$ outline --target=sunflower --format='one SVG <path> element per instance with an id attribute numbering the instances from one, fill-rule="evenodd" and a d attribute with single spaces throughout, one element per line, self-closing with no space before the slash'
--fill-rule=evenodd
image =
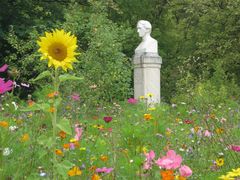
<path id="1" fill-rule="evenodd" d="M 40 37 L 40 41 L 36 41 L 40 47 L 38 51 L 42 53 L 41 60 L 45 60 L 48 59 L 48 67 L 54 66 L 57 70 L 58 67 L 62 67 L 65 71 L 68 69 L 73 69 L 72 64 L 72 63 L 77 61 L 75 57 L 78 53 L 75 52 L 75 51 L 77 47 L 77 38 L 73 35 L 71 35 L 69 31 L 67 34 L 64 30 L 59 30 L 57 29 L 52 32 L 53 33 L 45 32 L 45 37 Z"/>

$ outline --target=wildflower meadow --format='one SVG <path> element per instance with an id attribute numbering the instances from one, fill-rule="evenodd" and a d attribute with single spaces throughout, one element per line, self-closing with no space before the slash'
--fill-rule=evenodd
<path id="1" fill-rule="evenodd" d="M 195 179 L 237 179 L 240 175 L 240 139 L 239 104 L 233 100 L 229 100 L 224 103 L 216 105 L 212 104 L 189 104 L 185 102 L 177 102 L 173 104 L 162 103 L 158 104 L 148 103 L 154 95 L 150 93 L 136 99 L 132 98 L 102 106 L 90 107 L 81 103 L 81 96 L 79 92 L 70 93 L 61 91 L 61 83 L 68 81 L 72 82 L 83 81 L 85 77 L 78 77 L 68 73 L 68 69 L 73 69 L 76 56 L 81 54 L 75 51 L 77 47 L 77 40 L 75 36 L 62 30 L 57 29 L 47 33 L 37 41 L 42 60 L 48 60 L 48 68 L 30 82 L 34 83 L 47 78 L 52 85 L 37 94 L 34 99 L 30 95 L 27 100 L 18 100 L 11 92 L 16 87 L 13 81 L 2 78 L 0 82 L 1 104 L 1 114 L 0 119 L 1 137 L 0 169 L 1 179 L 90 179 L 94 180 L 101 179 Z M 5 64 L 0 68 L 1 73 L 7 71 L 9 65 Z"/>
<path id="2" fill-rule="evenodd" d="M 3 8 L 0 12 L 0 42 L 0 49 L 4 49 L 0 55 L 0 107 L 0 180 L 72 180 L 218 180 L 240 180 L 240 134 L 239 37 L 239 1 L 219 3 L 215 1 L 204 2 L 183 1 L 184 6 L 177 1 L 168 2 L 162 1 L 129 1 L 126 6 L 126 1 L 90 1 L 42 2 L 22 0 L 10 3 L 4 0 L 3 5 L 12 12 L 16 12 L 16 19 L 4 19 Z M 141 18 L 149 18 L 157 30 L 152 33 L 159 41 L 159 48 L 163 58 L 161 77 L 161 102 L 157 103 L 153 101 L 155 95 L 151 92 L 134 99 L 131 58 L 131 51 L 135 45 L 133 26 L 136 20 Z M 1 24 L 6 24 L 19 22 L 18 26 L 9 25 L 7 30 Z M 19 17 L 25 18 L 23 29 Z M 29 35 L 24 37 L 25 30 Z"/>

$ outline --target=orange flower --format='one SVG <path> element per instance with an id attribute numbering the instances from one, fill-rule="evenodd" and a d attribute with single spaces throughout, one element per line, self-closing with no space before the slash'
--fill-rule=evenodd
<path id="1" fill-rule="evenodd" d="M 173 170 L 167 170 L 163 171 L 160 171 L 160 174 L 162 178 L 162 180 L 174 180 L 174 174 Z"/>
<path id="2" fill-rule="evenodd" d="M 65 149 L 69 149 L 70 148 L 70 144 L 68 143 L 66 144 L 64 144 L 63 147 Z"/>
<path id="3" fill-rule="evenodd" d="M 93 174 L 92 178 L 90 179 L 93 180 L 101 180 L 100 176 L 96 174 Z"/>
<path id="4" fill-rule="evenodd" d="M 71 176 L 78 176 L 82 174 L 82 171 L 78 168 L 80 167 L 74 166 L 73 168 L 68 171 L 68 175 Z"/>
<path id="5" fill-rule="evenodd" d="M 21 138 L 20 141 L 22 142 L 26 142 L 30 139 L 29 134 L 25 133 Z"/>
<path id="6" fill-rule="evenodd" d="M 63 156 L 63 152 L 59 149 L 56 149 L 55 151 L 56 155 L 61 156 Z"/>
<path id="7" fill-rule="evenodd" d="M 0 127 L 7 128 L 9 125 L 9 123 L 5 121 L 0 121 Z"/>
<path id="8" fill-rule="evenodd" d="M 144 114 L 144 119 L 147 120 L 151 120 L 152 119 L 152 115 L 150 114 Z"/>
<path id="9" fill-rule="evenodd" d="M 95 166 L 91 166 L 89 169 L 89 171 L 94 171 L 98 168 Z"/>
<path id="10" fill-rule="evenodd" d="M 58 92 L 53 92 L 51 94 L 50 92 L 47 96 L 49 97 L 47 98 L 53 98 L 53 97 L 58 95 Z"/>
<path id="11" fill-rule="evenodd" d="M 33 100 L 28 100 L 28 106 L 31 106 L 29 107 L 33 106 L 34 102 Z"/>
<path id="12" fill-rule="evenodd" d="M 100 118 L 97 116 L 93 116 L 92 119 L 94 120 L 98 120 Z"/>
<path id="13" fill-rule="evenodd" d="M 75 142 L 74 143 L 75 148 L 76 147 L 80 147 L 80 145 L 78 141 L 77 141 Z"/>
<path id="14" fill-rule="evenodd" d="M 55 108 L 54 107 L 50 107 L 49 110 L 49 112 L 53 113 L 54 111 L 55 113 Z"/>
<path id="15" fill-rule="evenodd" d="M 108 160 L 108 156 L 104 155 L 101 155 L 100 158 L 101 161 L 106 162 Z"/>
<path id="16" fill-rule="evenodd" d="M 65 139 L 66 137 L 66 132 L 62 131 L 61 130 L 58 134 L 61 139 Z"/>

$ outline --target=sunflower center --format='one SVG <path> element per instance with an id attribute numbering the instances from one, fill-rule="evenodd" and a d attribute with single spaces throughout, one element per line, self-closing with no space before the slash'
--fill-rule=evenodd
<path id="1" fill-rule="evenodd" d="M 55 59 L 55 60 L 62 61 L 67 57 L 67 48 L 64 44 L 60 43 L 54 43 L 50 46 L 49 47 L 48 51 L 50 56 Z"/>

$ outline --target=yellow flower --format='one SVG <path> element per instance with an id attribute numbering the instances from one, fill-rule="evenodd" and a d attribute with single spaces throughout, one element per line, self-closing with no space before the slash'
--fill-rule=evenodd
<path id="1" fill-rule="evenodd" d="M 147 147 L 145 145 L 142 149 L 143 153 L 147 153 L 148 151 Z"/>
<path id="2" fill-rule="evenodd" d="M 25 142 L 29 140 L 30 139 L 29 134 L 25 133 L 21 138 L 20 140 L 21 142 Z"/>
<path id="3" fill-rule="evenodd" d="M 237 177 L 240 176 L 240 168 L 236 169 L 232 169 L 232 171 L 227 173 L 227 175 L 223 175 L 219 177 L 219 179 L 228 180 L 234 180 L 235 178 L 233 177 Z"/>
<path id="4" fill-rule="evenodd" d="M 224 130 L 223 128 L 216 128 L 216 130 L 215 130 L 217 134 L 221 134 L 225 131 Z"/>
<path id="5" fill-rule="evenodd" d="M 151 93 L 147 93 L 147 96 L 151 98 L 152 96 L 153 98 L 153 94 Z"/>
<path id="6" fill-rule="evenodd" d="M 234 180 L 234 178 L 230 177 L 227 175 L 223 175 L 217 178 L 220 178 L 218 179 L 227 180 Z"/>
<path id="7" fill-rule="evenodd" d="M 60 30 L 56 29 L 52 33 L 46 32 L 44 37 L 40 37 L 40 41 L 36 41 L 40 47 L 38 51 L 42 53 L 41 60 L 49 59 L 48 60 L 48 65 L 49 67 L 53 66 L 57 69 L 59 67 L 64 68 L 62 69 L 66 71 L 68 69 L 73 69 L 72 64 L 72 63 L 77 61 L 75 57 L 78 53 L 75 52 L 75 51 L 77 47 L 77 39 L 74 35 L 70 35 L 70 32 L 66 33 L 64 30 Z"/>
<path id="8" fill-rule="evenodd" d="M 0 127 L 8 128 L 7 127 L 9 126 L 8 122 L 4 121 L 0 121 Z"/>
<path id="9" fill-rule="evenodd" d="M 217 167 L 218 165 L 219 167 L 224 165 L 224 159 L 222 158 L 220 158 L 216 160 Z"/>
<path id="10" fill-rule="evenodd" d="M 140 96 L 139 98 L 143 100 L 144 98 L 145 100 L 145 96 Z"/>
<path id="11" fill-rule="evenodd" d="M 152 108 L 148 108 L 148 111 L 153 111 L 157 109 L 154 107 L 150 107 Z"/>
<path id="12" fill-rule="evenodd" d="M 232 172 L 228 172 L 228 174 L 226 175 L 233 177 L 235 177 L 240 176 L 240 168 L 236 169 L 232 169 Z"/>
<path id="13" fill-rule="evenodd" d="M 78 168 L 80 167 L 74 166 L 73 168 L 68 171 L 68 175 L 71 176 L 78 176 L 82 174 L 82 171 Z"/>

